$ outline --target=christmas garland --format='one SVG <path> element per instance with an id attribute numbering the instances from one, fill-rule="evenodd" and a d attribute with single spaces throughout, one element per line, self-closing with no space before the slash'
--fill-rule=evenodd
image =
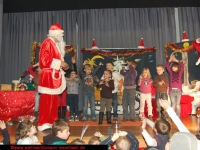
<path id="1" fill-rule="evenodd" d="M 98 55 L 107 56 L 126 56 L 130 55 L 143 54 L 149 52 L 155 52 L 156 50 L 156 48 L 154 47 L 150 48 L 146 48 L 142 49 L 135 50 L 137 49 L 128 49 L 130 50 L 125 49 L 122 51 L 117 50 L 119 51 L 114 50 L 116 51 L 105 51 L 107 50 L 101 51 L 104 49 L 100 49 L 96 50 L 83 48 L 81 50 L 82 53 L 86 53 Z"/>
<path id="2" fill-rule="evenodd" d="M 32 41 L 31 50 L 31 64 L 35 64 L 36 50 L 36 48 L 40 48 L 41 44 L 36 42 L 35 40 L 33 43 Z M 66 54 L 72 52 L 72 58 L 76 52 L 75 46 L 73 45 L 68 45 L 70 46 L 66 46 L 65 53 Z"/>
<path id="3" fill-rule="evenodd" d="M 177 52 L 189 52 L 195 49 L 195 46 L 194 48 L 193 44 L 185 48 L 177 46 L 175 43 L 169 43 L 165 44 L 165 56 L 167 61 L 169 57 L 168 50 L 169 52 L 169 48 L 174 51 Z"/>

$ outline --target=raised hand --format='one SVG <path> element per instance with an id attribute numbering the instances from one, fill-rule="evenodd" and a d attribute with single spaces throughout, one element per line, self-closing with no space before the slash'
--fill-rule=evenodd
<path id="1" fill-rule="evenodd" d="M 88 60 L 84 60 L 83 66 L 84 65 L 88 64 Z"/>
<path id="2" fill-rule="evenodd" d="M 1 129 L 5 129 L 6 127 L 6 125 L 4 121 L 0 120 L 0 127 Z"/>
<path id="3" fill-rule="evenodd" d="M 74 65 L 76 62 L 75 57 L 71 57 L 73 58 L 71 60 Z"/>
<path id="4" fill-rule="evenodd" d="M 99 138 L 103 136 L 102 135 L 100 132 L 95 132 L 94 136 L 99 137 Z"/>
<path id="5" fill-rule="evenodd" d="M 159 102 L 160 106 L 164 108 L 165 109 L 167 109 L 172 106 L 171 105 L 170 101 L 161 99 L 159 99 Z"/>

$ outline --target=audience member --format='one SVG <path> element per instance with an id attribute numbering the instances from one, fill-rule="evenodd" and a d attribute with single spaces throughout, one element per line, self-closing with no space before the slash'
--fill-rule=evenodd
<path id="1" fill-rule="evenodd" d="M 69 129 L 69 125 L 66 121 L 62 119 L 59 119 L 57 120 L 53 123 L 52 130 L 53 133 L 49 135 L 43 137 L 44 146 L 45 145 L 67 145 L 66 141 L 68 138 L 70 134 Z"/>
<path id="2" fill-rule="evenodd" d="M 40 146 L 40 142 L 39 142 L 37 137 L 35 135 L 37 132 L 36 128 L 30 120 L 25 120 L 21 122 L 20 122 L 17 127 L 16 132 L 16 144 L 19 145 L 37 145 L 39 144 Z"/>
<path id="3" fill-rule="evenodd" d="M 0 142 L 0 145 L 10 145 L 10 136 L 6 127 L 6 124 L 4 123 L 5 122 L 0 120 L 0 128 L 2 132 L 3 139 L 4 140 Z"/>

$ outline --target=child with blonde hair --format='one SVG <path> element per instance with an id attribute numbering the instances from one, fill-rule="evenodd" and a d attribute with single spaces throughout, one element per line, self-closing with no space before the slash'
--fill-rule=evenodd
<path id="1" fill-rule="evenodd" d="M 18 126 L 17 125 L 16 136 L 16 140 L 17 140 L 16 144 L 19 145 L 31 145 L 40 144 L 40 142 L 39 142 L 37 137 L 35 135 L 37 132 L 36 128 L 30 120 L 25 120 L 21 122 L 20 122 Z"/>
<path id="2" fill-rule="evenodd" d="M 147 102 L 148 112 L 148 116 L 151 121 L 152 119 L 152 109 L 151 94 L 151 88 L 153 80 L 151 79 L 151 75 L 149 69 L 150 68 L 144 68 L 142 71 L 142 73 L 139 77 L 138 86 L 140 86 L 139 91 L 140 89 L 140 113 L 142 113 L 143 115 L 144 111 L 145 101 Z"/>

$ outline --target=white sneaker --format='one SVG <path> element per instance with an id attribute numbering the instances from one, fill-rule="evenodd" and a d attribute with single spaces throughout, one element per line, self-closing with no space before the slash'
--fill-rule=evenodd
<path id="1" fill-rule="evenodd" d="M 75 116 L 75 121 L 79 121 L 79 117 L 77 116 Z"/>
<path id="2" fill-rule="evenodd" d="M 74 116 L 71 116 L 69 120 L 70 121 L 74 121 Z"/>

